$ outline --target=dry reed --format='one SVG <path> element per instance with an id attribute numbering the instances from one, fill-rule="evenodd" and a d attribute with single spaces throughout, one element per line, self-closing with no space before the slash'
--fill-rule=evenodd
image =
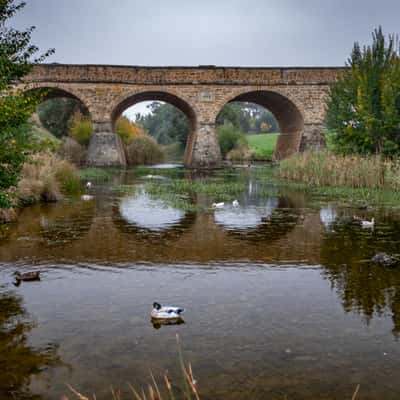
<path id="1" fill-rule="evenodd" d="M 318 186 L 331 186 L 357 188 L 381 189 L 400 190 L 400 164 L 399 160 L 394 160 L 384 159 L 379 156 L 362 157 L 357 155 L 346 156 L 333 154 L 327 151 L 321 151 L 319 152 L 307 152 L 295 155 L 285 160 L 281 161 L 279 168 L 279 176 L 283 178 L 308 184 Z"/>
<path id="2" fill-rule="evenodd" d="M 63 193 L 70 193 L 79 190 L 79 179 L 77 171 L 74 166 L 65 160 L 62 160 L 52 153 L 39 153 L 32 156 L 29 161 L 25 163 L 22 169 L 21 176 L 17 189 L 17 197 L 22 204 L 30 204 L 41 201 L 46 202 L 51 202 L 58 201 L 63 199 Z"/>

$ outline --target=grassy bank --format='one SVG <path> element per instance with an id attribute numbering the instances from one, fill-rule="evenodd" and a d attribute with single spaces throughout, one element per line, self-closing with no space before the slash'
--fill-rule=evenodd
<path id="1" fill-rule="evenodd" d="M 308 152 L 295 155 L 281 162 L 279 167 L 278 174 L 280 178 L 315 186 L 336 187 L 345 187 L 355 189 L 400 190 L 400 161 L 384 159 L 378 156 L 363 157 L 356 155 L 347 156 L 337 155 L 327 151 L 320 152 Z"/>
<path id="2" fill-rule="evenodd" d="M 11 200 L 11 207 L 4 209 L 0 209 L 0 223 L 5 223 L 14 221 L 17 216 L 16 209 L 39 202 L 54 202 L 62 200 L 65 195 L 78 194 L 80 190 L 80 181 L 77 169 L 69 162 L 61 159 L 52 153 L 45 152 L 35 154 L 23 165 L 19 181 L 17 187 L 9 189 L 8 195 Z"/>
<path id="3" fill-rule="evenodd" d="M 272 133 L 268 134 L 248 135 L 247 139 L 250 149 L 254 149 L 254 154 L 253 158 L 256 160 L 271 160 L 273 157 L 279 133 Z"/>

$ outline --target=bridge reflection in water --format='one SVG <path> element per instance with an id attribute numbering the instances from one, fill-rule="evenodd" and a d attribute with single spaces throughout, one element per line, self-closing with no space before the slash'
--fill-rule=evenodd
<path id="1" fill-rule="evenodd" d="M 282 187 L 273 188 L 258 178 L 257 173 L 243 170 L 212 178 L 244 183 L 243 193 L 236 196 L 241 206 L 234 208 L 228 200 L 224 209 L 212 210 L 213 195 L 199 194 L 188 197 L 188 211 L 162 198 L 142 191 L 150 173 L 164 176 L 163 182 L 175 177 L 181 178 L 186 172 L 149 172 L 112 175 L 107 184 L 95 184 L 93 203 L 77 199 L 58 204 L 36 206 L 25 209 L 17 223 L 9 226 L 0 242 L 0 304 L 6 312 L 0 322 L 0 361 L 22 351 L 26 357 L 14 358 L 21 367 L 14 375 L 0 375 L 0 396 L 14 384 L 17 398 L 30 398 L 30 392 L 49 398 L 60 398 L 65 392 L 65 381 L 87 393 L 96 392 L 97 399 L 109 399 L 109 385 L 125 387 L 127 380 L 139 385 L 147 383 L 149 368 L 158 376 L 168 369 L 174 377 L 178 372 L 174 333 L 182 333 L 184 348 L 193 364 L 204 399 L 247 399 L 252 392 L 252 399 L 281 398 L 324 399 L 327 392 L 333 398 L 349 398 L 357 383 L 361 383 L 365 399 L 398 399 L 400 310 L 400 270 L 372 266 L 367 262 L 376 251 L 399 252 L 400 214 L 392 210 L 373 210 L 377 222 L 374 230 L 366 230 L 352 222 L 352 214 L 371 219 L 371 214 Z M 185 324 L 154 330 L 148 313 L 155 299 L 183 305 L 189 310 Z M 13 288 L 11 277 L 16 268 L 43 269 L 43 281 Z M 27 316 L 29 325 L 14 329 L 12 323 Z M 69 367 L 60 367 L 58 354 Z M 186 179 L 201 179 L 188 173 Z M 40 374 L 31 373 L 32 369 L 41 369 Z M 16 316 L 7 313 L 13 306 Z M 10 371 L 16 365 L 5 365 Z M 7 344 L 18 341 L 14 347 Z"/>

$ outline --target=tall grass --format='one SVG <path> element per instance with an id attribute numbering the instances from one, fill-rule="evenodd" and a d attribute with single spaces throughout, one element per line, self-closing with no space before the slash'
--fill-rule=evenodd
<path id="1" fill-rule="evenodd" d="M 41 201 L 48 202 L 52 202 L 61 200 L 64 194 L 73 194 L 79 192 L 80 188 L 80 180 L 76 168 L 66 160 L 62 160 L 55 155 L 50 153 L 38 153 L 31 157 L 23 166 L 20 180 L 17 187 L 17 198 L 21 204 L 30 204 Z"/>
<path id="2" fill-rule="evenodd" d="M 357 155 L 338 155 L 325 150 L 318 152 L 307 152 L 295 155 L 285 160 L 281 161 L 278 172 L 279 176 L 286 179 L 316 186 L 331 186 L 357 188 L 382 189 L 396 190 L 400 189 L 400 160 L 394 160 L 384 159 L 379 156 L 362 157 Z"/>

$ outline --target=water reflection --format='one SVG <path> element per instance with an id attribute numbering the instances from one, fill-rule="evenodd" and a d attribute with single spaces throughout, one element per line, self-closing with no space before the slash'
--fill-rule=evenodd
<path id="1" fill-rule="evenodd" d="M 154 199 L 144 192 L 138 193 L 140 194 L 130 195 L 123 198 L 119 206 L 119 210 L 122 217 L 128 224 L 132 224 L 140 228 L 152 231 L 162 231 L 180 223 L 185 216 L 185 212 L 172 207 L 168 205 L 160 199 Z"/>
<path id="2" fill-rule="evenodd" d="M 124 232 L 132 234 L 139 240 L 145 240 L 150 237 L 159 238 L 174 237 L 178 237 L 195 221 L 195 214 L 178 209 L 168 204 L 161 199 L 155 199 L 139 188 L 136 192 L 125 196 L 120 200 L 119 204 L 114 213 L 114 222 L 117 227 Z"/>
<path id="3" fill-rule="evenodd" d="M 388 224 L 382 224 L 374 230 L 364 230 L 347 215 L 342 215 L 332 226 L 332 230 L 322 241 L 321 256 L 324 267 L 324 273 L 329 280 L 341 299 L 343 307 L 346 312 L 356 312 L 363 316 L 365 321 L 368 325 L 373 317 L 385 315 L 389 311 L 393 324 L 393 333 L 396 337 L 400 337 L 400 270 L 373 265 L 370 261 L 373 255 L 382 251 L 391 254 L 399 253 L 400 243 L 400 223 L 393 221 Z"/>
<path id="4" fill-rule="evenodd" d="M 22 298 L 12 292 L 4 292 L 0 294 L 0 365 L 1 369 L 0 378 L 0 399 L 24 399 L 37 400 L 42 398 L 41 396 L 32 394 L 30 388 L 33 377 L 38 376 L 48 367 L 53 367 L 61 363 L 59 356 L 57 354 L 58 350 L 56 346 L 50 344 L 44 349 L 36 348 L 29 344 L 29 335 L 34 325 L 28 318 L 27 314 L 22 304 L 23 302 Z"/>
<path id="5" fill-rule="evenodd" d="M 147 382 L 149 368 L 160 377 L 166 369 L 176 372 L 175 332 L 179 332 L 200 380 L 205 399 L 248 399 L 283 398 L 317 399 L 350 397 L 357 382 L 366 388 L 362 398 L 398 399 L 399 360 L 400 306 L 400 270 L 375 267 L 368 262 L 376 252 L 400 253 L 400 223 L 395 211 L 387 209 L 354 210 L 337 202 L 324 202 L 303 192 L 286 188 L 275 188 L 255 178 L 249 168 L 241 171 L 227 171 L 228 182 L 246 182 L 242 193 L 237 196 L 240 206 L 234 208 L 228 200 L 223 210 L 209 210 L 215 199 L 212 193 L 201 193 L 188 200 L 198 206 L 195 213 L 186 212 L 172 202 L 151 198 L 141 190 L 146 180 L 177 177 L 168 170 L 128 172 L 92 189 L 96 200 L 90 204 L 77 201 L 26 208 L 17 223 L 9 226 L 5 238 L 0 240 L 0 254 L 1 268 L 31 270 L 39 264 L 47 271 L 39 285 L 21 285 L 18 290 L 24 300 L 13 293 L 4 293 L 4 302 L 0 301 L 0 311 L 20 310 L 0 319 L 0 366 L 6 365 L 17 376 L 0 377 L 0 398 L 16 389 L 16 398 L 30 398 L 29 387 L 38 370 L 49 367 L 54 386 L 38 391 L 58 400 L 65 391 L 64 382 L 68 382 L 88 393 L 97 392 L 97 399 L 108 399 L 110 384 L 125 386 L 126 381 Z M 183 305 L 190 310 L 185 318 L 186 323 L 178 326 L 151 325 L 148 310 L 155 298 Z M 58 358 L 53 345 L 49 354 L 32 343 L 61 343 L 63 358 L 72 364 L 71 371 L 55 374 L 52 362 Z M 366 230 L 352 220 L 353 215 L 368 219 L 376 218 L 375 230 Z M 40 324 L 34 330 L 22 303 Z M 213 183 L 224 180 L 224 170 L 212 176 Z M 136 188 L 132 195 L 113 187 Z M 12 280 L 8 274 L 3 281 L 10 285 Z M 183 172 L 192 178 L 195 172 Z M 29 355 L 22 359 L 19 352 Z"/>
<path id="6" fill-rule="evenodd" d="M 234 207 L 231 203 L 222 209 L 218 209 L 215 211 L 214 218 L 216 223 L 223 226 L 226 230 L 239 230 L 237 231 L 252 229 L 256 228 L 263 223 L 263 218 L 270 217 L 279 204 L 279 198 L 269 198 L 264 202 L 259 200 L 257 205 L 246 202 L 244 205 L 245 200 L 243 198 L 238 207 Z"/>
<path id="7" fill-rule="evenodd" d="M 337 213 L 334 207 L 330 205 L 324 207 L 322 207 L 320 211 L 320 217 L 321 221 L 327 230 L 331 229 L 333 224 L 335 221 L 337 217 Z"/>

